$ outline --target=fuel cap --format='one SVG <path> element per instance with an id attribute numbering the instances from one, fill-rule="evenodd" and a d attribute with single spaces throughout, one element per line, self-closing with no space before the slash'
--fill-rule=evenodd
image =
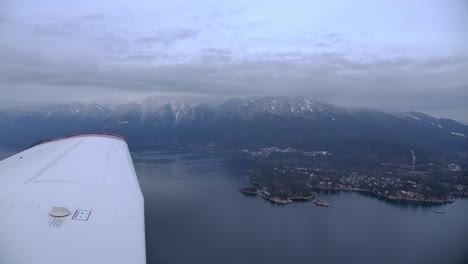
<path id="1" fill-rule="evenodd" d="M 56 217 L 64 217 L 69 215 L 72 213 L 67 209 L 69 208 L 63 207 L 58 207 L 52 206 L 52 208 L 49 212 L 49 215 Z"/>

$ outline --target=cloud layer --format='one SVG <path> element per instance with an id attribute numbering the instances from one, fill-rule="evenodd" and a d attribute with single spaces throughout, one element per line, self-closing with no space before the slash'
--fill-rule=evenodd
<path id="1" fill-rule="evenodd" d="M 381 12 L 380 7 L 370 4 L 365 14 L 371 25 L 360 27 L 361 19 L 356 17 L 358 9 L 351 9 L 350 14 L 342 13 L 339 4 L 329 1 L 313 7 L 306 1 L 298 1 L 304 8 L 261 3 L 248 5 L 239 1 L 220 6 L 214 2 L 201 1 L 198 5 L 188 6 L 184 1 L 171 4 L 143 2 L 142 6 L 133 6 L 123 2 L 119 5 L 83 3 L 85 7 L 73 12 L 56 5 L 52 8 L 29 6 L 20 1 L 0 4 L 0 33 L 3 39 L 0 43 L 0 104 L 6 106 L 19 104 L 99 100 L 121 102 L 152 95 L 178 96 L 204 98 L 211 101 L 234 96 L 273 95 L 301 95 L 345 106 L 360 106 L 399 111 L 417 110 L 468 121 L 468 48 L 466 37 L 461 32 L 461 24 L 468 21 L 467 14 L 458 9 L 463 5 L 461 1 L 446 4 L 444 11 L 431 12 L 440 9 L 440 3 L 431 2 L 425 6 L 409 6 L 403 2 L 395 2 L 393 18 L 400 17 L 409 23 L 406 27 L 397 21 L 392 31 L 384 18 L 375 16 L 372 12 Z M 331 19 L 318 10 L 325 7 L 336 12 L 328 15 L 334 17 L 338 14 L 346 16 L 334 24 L 327 24 Z M 422 27 L 429 13 L 435 26 L 430 30 Z M 403 11 L 413 7 L 415 19 L 407 20 Z"/>

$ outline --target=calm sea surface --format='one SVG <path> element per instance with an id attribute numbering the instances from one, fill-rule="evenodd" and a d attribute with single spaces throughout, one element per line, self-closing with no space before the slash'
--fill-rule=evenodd
<path id="1" fill-rule="evenodd" d="M 247 197 L 238 192 L 238 188 L 248 186 L 248 165 L 237 161 L 177 152 L 132 153 L 145 200 L 147 255 L 148 263 L 308 263 L 464 263 L 468 263 L 468 200 L 458 200 L 454 203 L 436 208 L 447 212 L 443 214 L 434 213 L 432 208 L 395 206 L 376 199 L 353 193 L 320 194 L 320 198 L 333 204 L 328 208 L 318 207 L 311 203 L 295 203 L 285 206 L 275 206 L 258 197 Z"/>
<path id="2" fill-rule="evenodd" d="M 247 197 L 238 192 L 238 188 L 248 186 L 248 173 L 249 165 L 238 161 L 178 152 L 148 152 L 132 154 L 145 200 L 147 257 L 149 264 L 206 263 L 288 263 L 292 264 L 335 263 L 422 263 L 427 264 L 436 263 L 449 264 L 468 263 L 468 199 L 458 200 L 454 203 L 435 208 L 447 212 L 443 214 L 434 213 L 432 208 L 395 206 L 376 199 L 353 193 L 320 194 L 320 198 L 333 204 L 328 208 L 318 207 L 311 203 L 295 203 L 285 206 L 275 206 L 258 197 Z M 15 153 L 0 150 L 0 160 Z"/>

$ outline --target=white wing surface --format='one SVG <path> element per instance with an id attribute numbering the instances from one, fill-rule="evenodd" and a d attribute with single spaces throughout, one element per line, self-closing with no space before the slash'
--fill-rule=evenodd
<path id="1" fill-rule="evenodd" d="M 128 263 L 146 263 L 144 216 L 144 202 L 127 145 L 124 139 L 117 136 L 97 134 L 84 134 L 45 142 L 4 160 L 0 162 L 0 263 Z M 51 215 L 58 215 L 62 217 L 55 217 Z"/>

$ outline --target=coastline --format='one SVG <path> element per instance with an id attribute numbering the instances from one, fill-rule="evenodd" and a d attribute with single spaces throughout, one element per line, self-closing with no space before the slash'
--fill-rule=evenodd
<path id="1" fill-rule="evenodd" d="M 303 202 L 312 201 L 316 196 L 316 194 L 309 196 L 292 196 L 285 199 L 284 199 L 277 197 L 270 197 L 268 192 L 262 191 L 257 189 L 254 191 L 250 188 L 242 188 L 238 190 L 245 195 L 250 196 L 259 196 L 263 198 L 265 200 L 272 203 L 276 204 L 280 204 L 282 205 L 294 202 Z"/>
<path id="2" fill-rule="evenodd" d="M 453 203 L 454 201 L 453 197 L 446 199 L 414 199 L 403 197 L 389 196 L 376 193 L 372 191 L 367 190 L 358 188 L 326 188 L 322 187 L 308 186 L 315 191 L 321 191 L 354 192 L 363 194 L 371 196 L 375 198 L 397 204 L 404 204 L 427 205 L 441 205 Z M 313 195 L 304 197 L 302 196 L 292 196 L 285 199 L 274 196 L 272 197 L 268 191 L 264 190 L 269 189 L 264 186 L 251 180 L 251 182 L 255 187 L 242 188 L 238 190 L 245 195 L 250 196 L 260 196 L 265 200 L 274 204 L 278 204 L 283 205 L 288 204 L 294 202 L 302 202 L 313 201 L 317 196 L 317 192 Z"/>
<path id="3" fill-rule="evenodd" d="M 453 198 L 443 199 L 418 199 L 404 198 L 392 196 L 388 196 L 376 193 L 368 190 L 357 188 L 329 188 L 309 186 L 312 188 L 319 191 L 336 191 L 355 192 L 364 194 L 372 196 L 379 199 L 395 203 L 409 203 L 414 204 L 437 205 L 441 205 L 455 202 Z"/>

